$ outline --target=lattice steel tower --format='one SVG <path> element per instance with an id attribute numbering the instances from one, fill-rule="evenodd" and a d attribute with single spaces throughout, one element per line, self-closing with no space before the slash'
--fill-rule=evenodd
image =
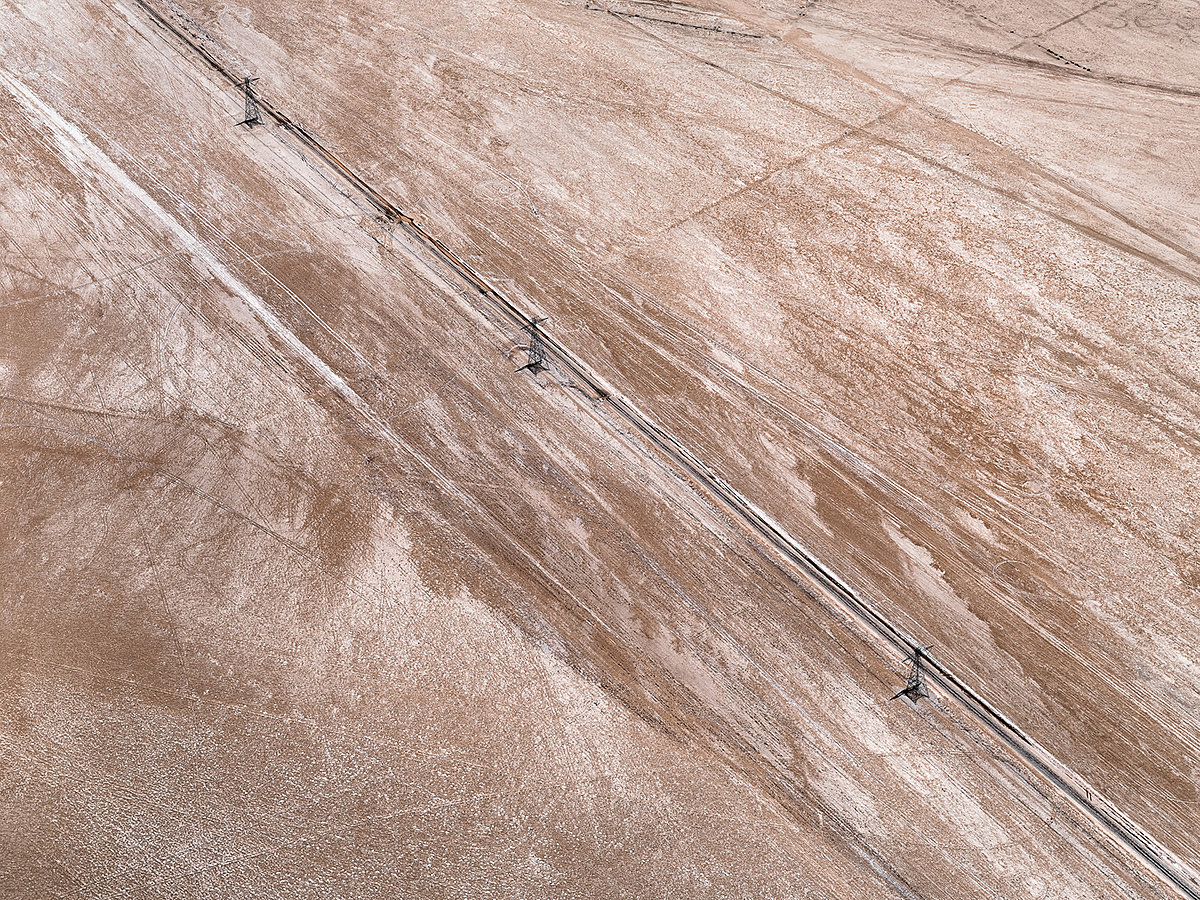
<path id="1" fill-rule="evenodd" d="M 526 351 L 528 358 L 527 363 L 515 371 L 519 372 L 528 369 L 536 375 L 547 368 L 545 364 L 546 355 L 545 344 L 538 325 L 548 320 L 546 317 L 532 319 L 529 324 L 523 327 L 522 331 L 530 334 L 530 344 L 517 348 Z"/>
<path id="2" fill-rule="evenodd" d="M 921 698 L 929 698 L 929 693 L 925 681 L 922 661 L 926 648 L 916 646 L 907 660 L 910 664 L 910 669 L 907 678 L 906 686 L 890 699 L 894 700 L 905 695 L 915 702 Z"/>
<path id="3" fill-rule="evenodd" d="M 253 86 L 260 79 L 247 77 L 237 85 L 244 92 L 245 106 L 245 118 L 237 124 L 252 127 L 263 123 Z"/>

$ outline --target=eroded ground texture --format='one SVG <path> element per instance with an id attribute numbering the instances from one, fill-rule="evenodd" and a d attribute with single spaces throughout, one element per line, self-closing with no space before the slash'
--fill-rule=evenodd
<path id="1" fill-rule="evenodd" d="M 816 584 L 562 358 L 517 374 L 531 339 L 419 232 L 380 217 L 370 190 L 402 209 L 522 310 L 549 317 L 545 333 L 934 655 L 1156 845 L 1177 873 L 1200 865 L 1200 325 L 1200 8 L 1188 0 L 677 2 L 646 0 L 0 0 L 0 897 L 429 897 L 1166 898 L 1191 890 L 1169 881 L 950 695 L 891 700 L 906 678 L 903 654 L 842 612 Z M 228 76 L 259 76 L 258 93 L 317 142 L 269 117 L 250 129 Z"/>

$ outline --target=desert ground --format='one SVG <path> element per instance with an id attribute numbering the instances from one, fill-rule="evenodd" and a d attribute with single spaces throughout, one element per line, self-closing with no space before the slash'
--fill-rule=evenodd
<path id="1" fill-rule="evenodd" d="M 983 2 L 707 0 L 241 0 L 0 0 L 0 897 L 1128 898 L 1200 898 L 1200 8 L 1193 2 Z M 903 697 L 913 647 L 927 648 L 928 690 Z M 253 78 L 261 122 L 247 126 L 242 79 Z"/>

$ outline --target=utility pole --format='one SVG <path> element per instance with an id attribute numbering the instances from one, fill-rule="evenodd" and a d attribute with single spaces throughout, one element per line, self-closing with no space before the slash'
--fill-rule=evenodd
<path id="1" fill-rule="evenodd" d="M 237 85 L 244 92 L 245 106 L 245 118 L 237 124 L 252 127 L 263 123 L 253 86 L 259 79 L 247 77 Z"/>
<path id="2" fill-rule="evenodd" d="M 890 699 L 894 700 L 902 696 L 908 696 L 914 703 L 921 698 L 929 698 L 929 693 L 925 682 L 922 661 L 925 651 L 929 649 L 915 646 L 912 655 L 906 658 L 910 664 L 910 668 L 905 687 Z"/>
<path id="3" fill-rule="evenodd" d="M 530 334 L 530 343 L 526 346 L 517 347 L 526 352 L 528 358 L 526 364 L 515 371 L 519 372 L 529 369 L 535 375 L 547 368 L 545 364 L 546 355 L 545 346 L 542 335 L 539 329 L 540 324 L 548 320 L 545 316 L 533 319 L 520 330 Z"/>

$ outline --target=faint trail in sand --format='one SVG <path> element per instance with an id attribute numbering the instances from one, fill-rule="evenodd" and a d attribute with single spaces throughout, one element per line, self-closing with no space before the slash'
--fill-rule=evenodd
<path id="1" fill-rule="evenodd" d="M 391 434 L 364 400 L 335 372 L 292 332 L 257 295 L 220 261 L 205 244 L 166 210 L 75 125 L 64 118 L 8 72 L 0 69 L 0 83 L 33 120 L 38 121 L 46 128 L 67 164 L 83 178 L 102 173 L 165 230 L 181 249 L 173 252 L 186 252 L 206 269 L 226 291 L 231 301 L 236 299 L 271 333 L 294 351 L 301 360 L 378 431 Z M 235 303 L 228 302 L 230 312 L 245 326 L 252 318 L 239 311 Z"/>
<path id="2" fill-rule="evenodd" d="M 1067 193 L 1083 206 L 1133 232 L 1138 238 L 1169 252 L 1187 263 L 1182 264 L 1111 233 L 1112 222 L 1101 228 L 1031 198 L 1024 193 L 951 166 L 873 128 L 877 121 L 855 124 L 675 44 L 632 19 L 613 15 L 616 19 L 675 52 L 837 125 L 846 130 L 839 140 L 855 138 L 875 143 L 1060 222 L 1086 236 L 1200 286 L 1200 256 L 1169 237 L 1144 226 L 1111 205 L 1081 190 L 1064 178 L 1021 156 L 1014 154 L 992 141 L 986 141 L 991 148 L 1009 155 L 1029 173 L 1028 183 L 1038 179 Z M 796 28 L 782 28 L 768 16 L 742 3 L 729 2 L 729 6 L 742 12 L 746 20 L 799 49 L 805 56 L 819 59 L 834 69 L 896 101 L 897 105 L 883 114 L 878 121 L 908 108 L 921 112 L 946 127 L 956 128 L 978 140 L 982 136 L 963 125 L 949 122 L 921 102 L 922 98 L 893 88 L 857 69 L 844 61 L 819 50 L 807 40 L 808 34 Z M 1059 66 L 1050 66 L 1057 72 L 1071 72 Z"/>
<path id="3" fill-rule="evenodd" d="M 904 652 L 911 652 L 918 642 L 850 588 L 773 519 L 555 337 L 544 332 L 548 352 L 565 371 L 585 384 L 612 414 L 678 466 L 695 484 L 723 505 L 806 578 L 820 594 L 819 602 L 839 612 L 851 627 Z M 1200 900 L 1200 878 L 1165 848 L 937 659 L 926 655 L 929 678 L 950 698 L 963 707 L 1030 768 L 1052 784 L 1118 846 L 1185 897 Z M 462 495 L 429 461 L 395 437 L 356 393 L 286 328 L 278 318 L 201 244 L 74 127 L 14 82 L 9 87 L 21 104 L 56 128 L 56 139 L 67 153 L 78 155 L 81 150 L 167 226 L 214 274 L 361 414 L 409 453 L 437 480 L 453 493 Z M 534 315 L 497 290 L 458 255 L 401 210 L 292 120 L 264 101 L 259 106 L 283 130 L 311 150 L 353 189 L 408 233 L 478 295 L 477 300 L 518 328 L 531 322 Z M 143 0 L 134 0 L 163 28 L 197 53 L 233 85 L 237 80 L 210 54 L 159 15 Z M 553 581 L 553 577 L 528 553 L 522 553 L 535 572 Z M 602 627 L 612 631 L 595 613 L 585 607 Z M 437 276 L 429 265 L 435 281 L 444 285 L 446 278 Z"/>

